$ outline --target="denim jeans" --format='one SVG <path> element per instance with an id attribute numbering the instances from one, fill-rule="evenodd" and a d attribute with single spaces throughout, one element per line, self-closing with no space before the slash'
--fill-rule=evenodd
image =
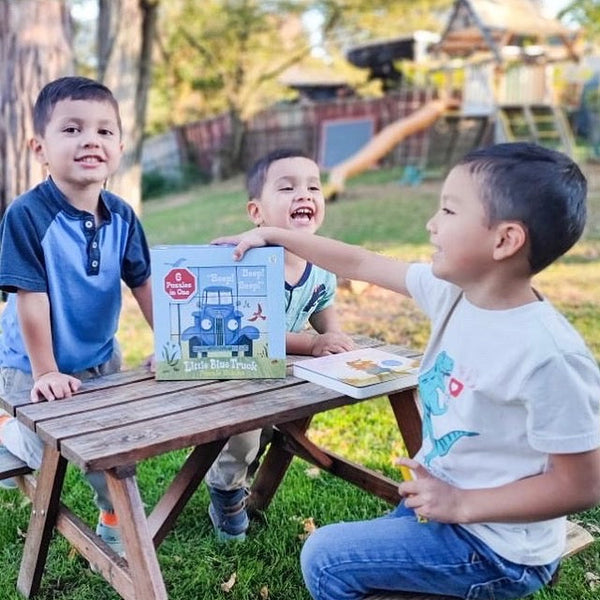
<path id="1" fill-rule="evenodd" d="M 544 566 L 529 566 L 515 564 L 497 555 L 486 545 L 459 526 L 431 521 L 422 523 L 417 520 L 414 511 L 401 504 L 393 512 L 381 518 L 365 521 L 332 524 L 318 529 L 309 536 L 301 552 L 301 568 L 306 585 L 314 600 L 359 600 L 368 594 L 387 591 L 401 591 L 455 596 L 469 600 L 505 600 L 521 598 L 548 584 L 560 560 Z"/>

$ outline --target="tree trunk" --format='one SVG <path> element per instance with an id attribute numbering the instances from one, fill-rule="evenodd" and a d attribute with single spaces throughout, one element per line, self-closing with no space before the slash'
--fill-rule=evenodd
<path id="1" fill-rule="evenodd" d="M 4 213 L 7 206 L 16 196 L 24 192 L 42 179 L 43 173 L 28 148 L 28 141 L 33 134 L 32 108 L 38 93 L 45 84 L 58 77 L 70 74 L 74 71 L 71 23 L 64 0 L 0 0 L 0 214 Z"/>
<path id="2" fill-rule="evenodd" d="M 110 179 L 109 189 L 129 202 L 139 214 L 141 207 L 141 157 L 146 108 L 150 78 L 153 42 L 155 34 L 159 0 L 99 0 L 98 39 L 98 55 L 99 61 L 98 78 L 111 89 L 119 102 L 123 127 L 123 140 L 125 148 L 119 171 Z"/>

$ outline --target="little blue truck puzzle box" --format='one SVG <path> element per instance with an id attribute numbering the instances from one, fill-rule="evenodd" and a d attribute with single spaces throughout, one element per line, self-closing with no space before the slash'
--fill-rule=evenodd
<path id="1" fill-rule="evenodd" d="M 286 371 L 285 336 L 284 253 L 282 246 L 249 249 L 240 261 L 233 261 L 233 246 L 199 245 L 170 245 L 151 248 L 156 379 L 165 380 L 284 378 Z"/>

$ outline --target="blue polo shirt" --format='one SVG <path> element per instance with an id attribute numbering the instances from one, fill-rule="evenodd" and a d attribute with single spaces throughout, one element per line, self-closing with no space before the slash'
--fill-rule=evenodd
<path id="1" fill-rule="evenodd" d="M 93 214 L 74 208 L 50 178 L 11 202 L 0 224 L 0 289 L 9 292 L 20 290 L 48 293 L 54 353 L 60 372 L 73 373 L 102 364 L 111 357 L 121 309 L 121 279 L 132 289 L 140 285 L 150 276 L 150 261 L 147 243 L 140 223 L 131 207 L 115 195 L 103 190 L 100 197 L 101 224 L 97 228 Z M 17 318 L 15 292 L 10 294 L 0 322 L 0 365 L 32 372 Z"/>

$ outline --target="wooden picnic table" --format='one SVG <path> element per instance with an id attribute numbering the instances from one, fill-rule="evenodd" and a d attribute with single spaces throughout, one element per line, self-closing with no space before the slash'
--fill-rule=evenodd
<path id="1" fill-rule="evenodd" d="M 19 591 L 26 597 L 33 597 L 39 589 L 53 530 L 58 530 L 97 570 L 125 600 L 167 600 L 167 593 L 155 550 L 172 528 L 177 518 L 229 437 L 250 430 L 275 424 L 274 437 L 254 479 L 249 500 L 249 510 L 264 510 L 269 504 L 294 456 L 299 456 L 340 477 L 392 503 L 397 501 L 397 482 L 362 466 L 351 462 L 313 443 L 306 434 L 312 418 L 317 413 L 362 401 L 293 377 L 290 373 L 292 363 L 308 357 L 288 356 L 288 376 L 284 379 L 235 380 L 156 381 L 153 375 L 143 370 L 127 371 L 86 382 L 73 398 L 63 401 L 31 403 L 27 394 L 0 399 L 0 405 L 39 435 L 45 443 L 42 465 L 37 475 L 19 478 L 21 488 L 32 500 L 32 509 L 17 584 Z M 60 501 L 66 469 L 69 461 L 84 471 L 104 471 L 120 525 L 126 556 L 122 559 L 108 547 L 91 528 Z M 146 516 L 136 479 L 136 464 L 146 459 L 182 448 L 193 448 L 171 483 L 150 514 Z M 421 442 L 421 421 L 414 387 L 387 395 L 409 454 L 415 454 Z M 375 346 L 409 357 L 418 356 L 418 352 L 363 337 L 356 337 L 357 346 Z"/>

